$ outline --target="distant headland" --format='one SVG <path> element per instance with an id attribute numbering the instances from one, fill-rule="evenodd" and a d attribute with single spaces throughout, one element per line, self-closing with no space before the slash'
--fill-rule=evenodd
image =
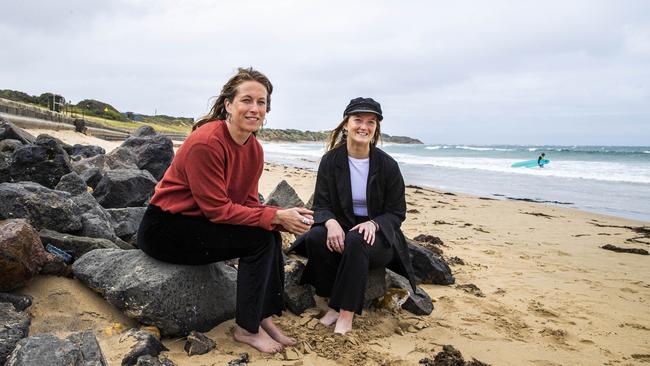
<path id="1" fill-rule="evenodd" d="M 108 103 L 91 99 L 85 99 L 77 103 L 73 104 L 60 95 L 48 92 L 37 96 L 32 96 L 20 91 L 5 89 L 0 91 L 0 98 L 61 113 L 73 118 L 82 118 L 112 128 L 118 128 L 122 130 L 134 130 L 143 125 L 148 125 L 160 132 L 186 135 L 191 132 L 191 127 L 194 122 L 193 118 L 162 115 L 148 115 L 129 111 L 121 112 Z M 265 141 L 288 142 L 323 142 L 327 140 L 330 131 L 302 131 L 294 129 L 282 129 L 262 128 L 257 135 L 258 139 Z M 381 141 L 385 143 L 408 144 L 423 144 L 420 140 L 405 136 L 393 136 L 382 133 Z"/>

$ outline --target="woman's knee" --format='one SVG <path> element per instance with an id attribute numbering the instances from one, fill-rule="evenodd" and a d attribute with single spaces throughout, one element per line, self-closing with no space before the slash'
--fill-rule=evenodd
<path id="1" fill-rule="evenodd" d="M 345 240 L 345 246 L 344 250 L 350 252 L 358 252 L 366 254 L 366 256 L 369 251 L 369 247 L 362 234 L 355 230 L 346 233 Z"/>

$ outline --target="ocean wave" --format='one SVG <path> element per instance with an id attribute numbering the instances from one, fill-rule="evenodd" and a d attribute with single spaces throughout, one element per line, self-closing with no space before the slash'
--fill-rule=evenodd
<path id="1" fill-rule="evenodd" d="M 619 163 L 592 162 L 588 163 L 580 161 L 553 161 L 543 169 L 535 168 L 513 168 L 509 165 L 517 161 L 510 159 L 451 157 L 429 157 L 415 156 L 408 154 L 391 154 L 399 163 L 422 167 L 424 166 L 470 170 L 480 170 L 501 173 L 548 176 L 576 179 L 589 179 L 602 181 L 650 184 L 650 171 L 646 165 L 631 165 Z"/>
<path id="2" fill-rule="evenodd" d="M 508 148 L 487 147 L 462 146 L 459 145 L 454 147 L 458 149 L 477 151 L 514 151 L 514 149 Z"/>
<path id="3" fill-rule="evenodd" d="M 425 149 L 430 150 L 437 150 L 443 148 L 442 146 L 426 146 Z"/>

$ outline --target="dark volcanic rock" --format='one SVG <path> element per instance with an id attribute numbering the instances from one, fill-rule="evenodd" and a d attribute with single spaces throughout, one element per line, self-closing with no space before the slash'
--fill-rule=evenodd
<path id="1" fill-rule="evenodd" d="M 24 144 L 28 144 L 33 142 L 37 139 L 27 132 L 11 123 L 0 117 L 0 140 L 4 140 L 9 139 L 17 140 Z"/>
<path id="2" fill-rule="evenodd" d="M 616 252 L 624 253 L 628 253 L 644 255 L 649 255 L 649 253 L 647 250 L 638 248 L 623 248 L 615 246 L 611 244 L 607 244 L 603 246 L 600 248 Z"/>
<path id="3" fill-rule="evenodd" d="M 48 258 L 36 231 L 25 219 L 14 219 L 10 220 L 0 221 L 0 268 L 0 291 L 9 291 L 17 288 L 21 286 L 38 273 Z"/>
<path id="4" fill-rule="evenodd" d="M 416 280 L 419 283 L 445 285 L 453 284 L 455 280 L 447 263 L 441 258 L 437 256 L 429 250 L 420 246 L 412 240 L 406 239 L 410 254 L 415 274 Z"/>
<path id="5" fill-rule="evenodd" d="M 0 329 L 0 365 L 4 365 L 7 358 L 14 349 L 17 343 L 28 335 L 31 319 L 28 314 L 16 311 L 12 305 L 8 303 L 0 302 L 0 322 L 3 326 Z"/>
<path id="6" fill-rule="evenodd" d="M 77 195 L 82 193 L 87 192 L 87 186 L 85 181 L 75 172 L 71 172 L 61 177 L 58 183 L 55 187 L 56 190 L 65 191 L 73 195 Z"/>
<path id="7" fill-rule="evenodd" d="M 184 350 L 190 355 L 188 356 L 199 355 L 207 353 L 216 347 L 216 343 L 211 339 L 205 335 L 198 332 L 192 331 L 188 336 L 186 342 L 184 346 Z"/>
<path id="8" fill-rule="evenodd" d="M 139 169 L 137 162 L 137 157 L 134 151 L 124 148 L 119 147 L 104 156 L 106 157 L 105 162 L 108 169 L 106 170 L 115 169 L 131 169 L 135 170 Z"/>
<path id="9" fill-rule="evenodd" d="M 128 354 L 123 359 L 121 365 L 124 366 L 129 366 L 136 365 L 140 357 L 147 356 L 156 357 L 163 351 L 169 350 L 157 339 L 150 333 L 145 331 L 138 331 L 130 330 L 129 336 L 136 338 L 137 341 Z"/>
<path id="10" fill-rule="evenodd" d="M 112 226 L 110 222 L 111 218 L 110 214 L 103 208 L 89 192 L 84 192 L 70 198 L 76 204 L 75 208 L 75 212 L 81 220 L 82 226 L 81 230 L 74 233 L 81 236 L 107 239 L 117 243 L 119 239 L 115 234 Z"/>
<path id="11" fill-rule="evenodd" d="M 13 152 L 11 165 L 9 171 L 12 181 L 32 181 L 49 188 L 54 188 L 62 176 L 71 172 L 72 168 L 68 154 L 61 145 L 58 140 L 42 134 L 33 144 L 25 145 L 17 149 Z"/>
<path id="12" fill-rule="evenodd" d="M 32 297 L 28 295 L 24 295 L 9 293 L 0 292 L 0 303 L 11 303 L 17 311 L 23 311 L 27 308 L 32 305 Z M 1 360 L 0 364 L 2 364 Z"/>
<path id="13" fill-rule="evenodd" d="M 94 238 L 77 236 L 70 234 L 66 234 L 46 229 L 39 230 L 39 235 L 43 245 L 50 244 L 69 253 L 76 259 L 89 252 L 95 249 L 116 249 L 120 248 L 116 244 L 109 240 L 101 238 Z"/>
<path id="14" fill-rule="evenodd" d="M 417 286 L 415 295 L 412 293 L 412 289 L 407 279 L 388 269 L 386 276 L 387 287 L 392 288 L 401 288 L 409 291 L 409 297 L 402 306 L 403 309 L 417 315 L 427 315 L 431 314 L 434 308 L 432 300 L 428 294 Z"/>
<path id="15" fill-rule="evenodd" d="M 153 127 L 146 125 L 140 127 L 131 135 L 134 137 L 151 137 L 157 135 L 157 133 Z"/>
<path id="16" fill-rule="evenodd" d="M 423 359 L 418 363 L 428 366 L 489 366 L 489 365 L 475 359 L 471 361 L 466 362 L 460 352 L 450 345 L 444 345 L 443 350 L 436 355 L 433 361 L 428 358 Z"/>
<path id="17" fill-rule="evenodd" d="M 304 205 L 303 201 L 299 197 L 293 188 L 283 179 L 274 189 L 267 198 L 265 202 L 266 205 L 275 206 L 286 208 L 297 207 L 303 207 Z"/>
<path id="18" fill-rule="evenodd" d="M 149 171 L 156 180 L 160 180 L 174 157 L 173 146 L 172 140 L 163 135 L 155 134 L 151 134 L 152 131 L 146 130 L 141 127 L 142 130 L 137 130 L 135 134 L 123 142 L 117 150 L 121 150 L 125 149 L 131 151 L 135 157 L 135 162 L 138 168 Z"/>
<path id="19" fill-rule="evenodd" d="M 95 189 L 97 185 L 101 180 L 103 176 L 102 172 L 99 168 L 95 167 L 93 167 L 83 171 L 79 176 L 83 179 L 87 186 L 89 186 L 94 189 Z"/>
<path id="20" fill-rule="evenodd" d="M 284 298 L 287 307 L 293 314 L 300 315 L 307 309 L 316 306 L 314 298 L 315 292 L 314 288 L 309 284 L 301 285 L 299 283 L 305 266 L 301 261 L 290 259 L 285 262 L 285 275 Z"/>
<path id="21" fill-rule="evenodd" d="M 31 182 L 22 182 L 18 183 L 0 183 L 0 219 L 25 218 L 37 229 L 46 228 L 61 232 L 74 232 L 82 229 L 82 222 L 77 213 L 78 208 L 71 199 L 71 195 L 66 192 L 49 189 L 39 184 Z"/>
<path id="22" fill-rule="evenodd" d="M 0 140 L 0 152 L 5 152 L 12 153 L 17 149 L 23 146 L 24 144 L 18 140 L 10 139 L 6 139 L 4 140 Z"/>
<path id="23" fill-rule="evenodd" d="M 117 236 L 124 240 L 128 240 L 136 234 L 147 207 L 129 207 L 127 208 L 107 209 L 106 211 L 109 213 L 112 219 L 111 223 Z"/>
<path id="24" fill-rule="evenodd" d="M 130 316 L 142 323 L 156 326 L 164 336 L 186 336 L 191 330 L 208 331 L 218 324 L 234 316 L 236 279 L 236 271 L 222 263 L 198 266 L 175 265 L 158 261 L 137 250 L 98 249 L 85 254 L 73 264 L 73 271 L 76 277 L 90 288 L 101 293 L 109 302 Z"/>
<path id="25" fill-rule="evenodd" d="M 73 333 L 67 337 L 67 340 L 75 344 L 81 352 L 84 366 L 107 366 L 108 364 L 103 354 L 95 336 L 91 330 L 85 330 L 87 331 Z"/>
<path id="26" fill-rule="evenodd" d="M 385 267 L 370 269 L 368 273 L 368 278 L 366 284 L 366 290 L 364 296 L 364 307 L 369 307 L 373 302 L 375 300 L 383 296 L 386 292 L 387 287 L 385 278 L 386 276 L 386 271 Z"/>
<path id="27" fill-rule="evenodd" d="M 149 355 L 146 355 L 138 357 L 137 362 L 135 366 L 177 366 L 174 362 L 164 356 L 160 357 L 154 357 Z"/>
<path id="28" fill-rule="evenodd" d="M 5 366 L 84 366 L 82 351 L 72 342 L 66 339 L 62 340 L 53 335 L 45 333 L 41 333 L 25 338 L 18 342 L 16 347 L 7 360 Z"/>
<path id="29" fill-rule="evenodd" d="M 75 156 L 80 156 L 86 158 L 92 157 L 98 155 L 106 154 L 105 149 L 99 146 L 76 144 L 72 146 L 72 151 L 70 155 Z"/>
<path id="30" fill-rule="evenodd" d="M 99 203 L 106 208 L 117 208 L 142 206 L 143 204 L 153 193 L 154 188 L 157 182 L 149 172 L 142 170 L 116 169 L 118 170 L 107 171 L 96 187 L 93 194 Z"/>

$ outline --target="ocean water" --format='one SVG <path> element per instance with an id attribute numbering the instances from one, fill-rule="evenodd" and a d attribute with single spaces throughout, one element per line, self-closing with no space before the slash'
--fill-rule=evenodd
<path id="1" fill-rule="evenodd" d="M 381 148 L 398 161 L 406 183 L 430 187 L 447 191 L 458 192 L 503 199 L 528 199 L 622 217 L 650 222 L 650 146 L 641 147 L 619 146 L 526 146 L 504 145 L 483 146 L 465 145 L 416 145 L 384 144 Z M 324 144 L 263 143 L 267 161 L 315 170 L 324 151 Z M 543 168 L 512 168 L 511 164 L 520 161 L 536 159 L 543 151 L 551 162 Z"/>

